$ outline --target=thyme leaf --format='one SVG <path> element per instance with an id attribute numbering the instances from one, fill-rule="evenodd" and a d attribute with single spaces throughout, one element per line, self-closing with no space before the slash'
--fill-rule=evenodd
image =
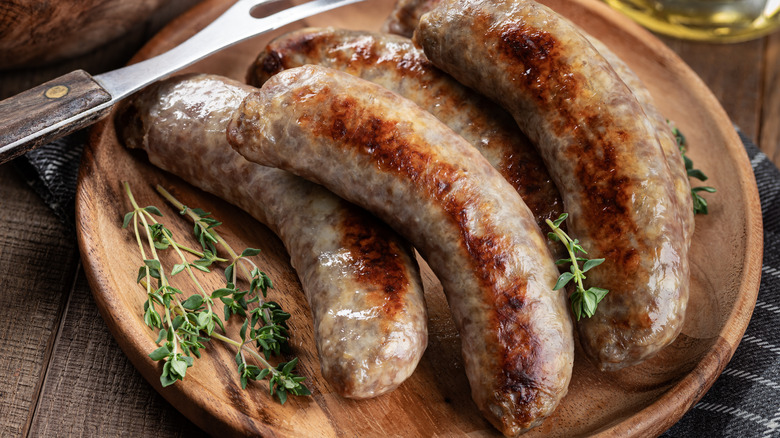
<path id="1" fill-rule="evenodd" d="M 687 139 L 679 129 L 675 126 L 671 126 L 679 150 L 683 158 L 688 177 L 697 179 L 703 182 L 709 178 L 700 170 L 695 168 L 692 160 L 686 155 L 687 149 Z M 699 192 L 715 193 L 716 189 L 709 186 L 691 187 L 691 194 L 693 202 L 693 206 L 694 214 L 708 214 L 708 205 L 706 199 L 699 194 Z"/>
<path id="2" fill-rule="evenodd" d="M 559 227 L 568 217 L 568 213 L 563 213 L 554 221 L 547 219 L 546 223 L 552 230 L 548 235 L 551 239 L 562 242 L 568 251 L 569 258 L 559 260 L 555 263 L 561 265 L 570 264 L 570 270 L 561 274 L 552 290 L 560 290 L 573 280 L 575 284 L 575 290 L 569 297 L 574 315 L 578 321 L 584 316 L 589 318 L 593 316 L 599 303 L 608 293 L 607 289 L 592 287 L 585 289 L 582 281 L 587 278 L 584 273 L 603 263 L 606 259 L 589 259 L 577 256 L 577 252 L 588 255 L 577 239 L 572 239 Z M 585 263 L 580 267 L 581 262 Z"/>
<path id="3" fill-rule="evenodd" d="M 247 248 L 239 256 L 213 229 L 222 224 L 200 209 L 188 209 L 158 185 L 158 191 L 194 221 L 193 233 L 203 249 L 199 251 L 176 242 L 171 231 L 154 218 L 164 216 L 155 206 L 139 207 L 128 184 L 124 182 L 124 187 L 133 209 L 123 216 L 123 229 L 132 225 L 143 263 L 138 271 L 137 282 L 144 286 L 147 298 L 143 307 L 145 324 L 158 332 L 156 344 L 160 346 L 149 354 L 150 359 L 163 363 L 159 382 L 165 387 L 185 378 L 188 369 L 193 366 L 206 342 L 215 339 L 236 347 L 239 380 L 243 389 L 249 380 L 268 380 L 269 390 L 282 404 L 286 402 L 288 394 L 309 396 L 310 392 L 303 383 L 305 378 L 293 373 L 298 358 L 274 366 L 268 362 L 269 358 L 289 349 L 289 328 L 286 322 L 290 315 L 275 301 L 264 302 L 268 289 L 273 288 L 271 279 L 248 258 L 259 254 L 259 249 Z M 207 293 L 193 271 L 211 272 L 208 268 L 214 263 L 230 261 L 217 255 L 216 244 L 223 247 L 231 256 L 227 286 Z M 238 341 L 216 332 L 218 326 L 224 333 L 224 322 L 234 314 L 244 318 Z M 195 287 L 195 293 L 186 294 L 170 283 L 172 276 L 185 272 Z M 180 259 L 168 271 L 161 261 L 159 251 L 173 250 Z M 236 265 L 240 268 L 249 287 L 245 290 L 239 290 Z M 225 321 L 214 310 L 215 299 L 223 302 L 225 309 Z M 199 259 L 189 262 L 182 251 L 196 255 Z M 245 352 L 252 356 L 259 365 L 246 362 Z M 250 344 L 256 344 L 260 352 L 251 349 Z M 146 234 L 146 246 L 143 242 L 142 234 Z M 152 279 L 157 280 L 156 287 L 152 287 Z"/>

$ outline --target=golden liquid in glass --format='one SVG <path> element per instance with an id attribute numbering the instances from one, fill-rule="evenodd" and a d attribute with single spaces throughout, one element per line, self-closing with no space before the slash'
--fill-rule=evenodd
<path id="1" fill-rule="evenodd" d="M 780 0 L 604 0 L 607 4 L 624 13 L 642 25 L 653 31 L 675 37 L 695 40 L 717 42 L 734 42 L 750 40 L 767 34 L 780 27 Z"/>

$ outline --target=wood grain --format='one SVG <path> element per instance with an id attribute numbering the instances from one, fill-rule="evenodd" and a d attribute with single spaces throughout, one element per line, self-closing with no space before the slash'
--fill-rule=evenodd
<path id="1" fill-rule="evenodd" d="M 180 14 L 199 2 L 201 0 L 169 0 L 144 22 L 139 23 L 122 36 L 109 44 L 105 44 L 81 55 L 69 57 L 58 62 L 34 68 L 4 70 L 0 62 L 0 100 L 11 96 L 42 83 L 75 70 L 82 69 L 94 75 L 123 66 L 143 45 L 150 38 L 174 17 Z"/>
<path id="2" fill-rule="evenodd" d="M 458 339 L 436 280 L 425 270 L 426 297 L 431 314 L 430 346 L 415 374 L 395 392 L 372 400 L 358 402 L 340 399 L 320 376 L 311 332 L 309 311 L 280 243 L 266 229 L 233 208 L 149 166 L 142 158 L 127 153 L 117 144 L 111 119 L 94 129 L 81 174 L 77 203 L 81 250 L 96 302 L 120 346 L 143 376 L 185 415 L 212 434 L 345 435 L 410 435 L 453 434 L 494 435 L 495 431 L 475 413 L 458 353 Z M 706 391 L 730 358 L 749 320 L 758 286 L 762 251 L 760 210 L 752 172 L 743 149 L 724 111 L 699 78 L 659 41 L 599 3 L 587 0 L 573 1 L 551 0 L 544 2 L 565 13 L 612 48 L 634 68 L 658 100 L 660 109 L 684 129 L 692 143 L 691 156 L 702 168 L 711 169 L 711 183 L 720 189 L 709 216 L 697 219 L 697 232 L 692 251 L 692 312 L 676 342 L 653 359 L 640 366 L 609 374 L 599 373 L 578 352 L 570 392 L 554 416 L 528 435 L 573 436 L 599 434 L 607 436 L 656 435 L 672 424 Z M 220 212 L 224 231 L 239 246 L 263 246 L 261 264 L 268 267 L 277 285 L 276 296 L 293 315 L 295 349 L 301 360 L 301 372 L 309 378 L 315 393 L 310 399 L 292 399 L 283 408 L 269 399 L 261 384 L 246 393 L 237 389 L 235 376 L 231 375 L 233 352 L 216 344 L 188 374 L 188 382 L 161 390 L 158 382 L 159 368 L 145 356 L 154 348 L 154 337 L 142 324 L 140 310 L 144 295 L 129 288 L 135 281 L 135 269 L 115 269 L 111 266 L 137 266 L 139 262 L 129 234 L 118 229 L 119 218 L 129 208 L 121 200 L 121 179 L 130 180 L 141 203 L 159 203 L 150 186 L 159 182 L 176 188 L 185 203 Z M 147 57 L 187 37 L 227 5 L 227 1 L 211 0 L 172 24 L 139 53 Z M 262 44 L 258 38 L 213 56 L 190 69 L 241 78 Z M 392 3 L 388 0 L 369 11 L 358 6 L 308 20 L 311 25 L 341 25 L 354 28 L 377 28 Z M 178 234 L 185 235 L 190 227 L 180 222 L 166 222 Z"/>
<path id="3" fill-rule="evenodd" d="M 108 107 L 93 113 L 17 147 L 5 149 L 2 148 L 44 129 L 51 127 L 70 118 L 75 117 L 111 100 L 111 95 L 105 90 L 87 73 L 82 70 L 77 70 L 25 91 L 19 94 L 0 101 L 0 163 L 10 160 L 40 145 L 46 144 L 74 131 L 92 124 L 108 112 Z"/>
<path id="4" fill-rule="evenodd" d="M 759 140 L 759 146 L 775 164 L 780 165 L 780 33 L 775 33 L 766 38 L 766 47 L 764 67 L 762 112 L 761 113 L 761 130 Z"/>
<path id="5" fill-rule="evenodd" d="M 78 392 L 74 386 L 66 403 L 39 403 L 42 394 L 48 394 L 46 372 L 49 367 L 66 366 L 76 369 L 92 368 L 99 373 L 109 361 L 94 361 L 94 357 L 73 354 L 66 348 L 54 348 L 68 338 L 57 336 L 58 328 L 73 321 L 90 320 L 94 322 L 94 331 L 105 338 L 111 338 L 95 307 L 67 306 L 76 275 L 79 255 L 74 234 L 58 221 L 52 212 L 14 170 L 11 164 L 0 166 L 0 216 L 4 224 L 0 242 L 0 340 L 0 437 L 64 436 L 55 425 L 66 418 L 73 426 L 71 436 L 125 436 L 115 419 L 122 416 L 133 419 L 144 426 L 138 430 L 145 432 L 131 436 L 146 436 L 151 430 L 182 431 L 181 435 L 202 436 L 197 430 L 168 404 L 134 372 L 114 375 L 112 379 L 92 380 L 92 392 Z M 143 43 L 173 17 L 195 4 L 198 0 L 170 0 L 155 16 L 138 26 L 112 45 L 103 47 L 83 56 L 43 68 L 6 71 L 0 71 L 0 99 L 11 95 L 78 68 L 98 73 L 122 66 Z M 100 353 L 110 358 L 126 359 L 115 343 L 105 343 Z M 120 391 L 125 400 L 122 405 L 108 403 L 109 397 L 117 390 L 126 386 L 135 388 L 134 392 Z M 33 427 L 41 434 L 29 432 L 39 416 L 51 423 L 49 428 Z M 90 402 L 90 412 L 79 410 L 79 406 Z M 80 292 L 85 296 L 89 293 L 83 281 Z M 87 425 L 98 423 L 98 428 L 86 429 Z M 149 407 L 161 409 L 154 416 Z"/>
<path id="6" fill-rule="evenodd" d="M 3 232 L 0 236 L 0 340 L 0 410 L 0 436 L 22 436 L 26 434 L 54 341 L 63 308 L 72 284 L 78 257 L 75 245 L 75 236 L 67 234 L 67 229 L 57 222 L 46 206 L 19 180 L 10 167 L 0 167 L 0 220 L 3 224 Z"/>
<path id="7" fill-rule="evenodd" d="M 91 295 L 83 271 L 79 270 L 79 275 L 62 316 L 63 320 L 52 354 L 52 360 L 46 371 L 46 377 L 37 406 L 37 412 L 29 432 L 29 436 L 120 436 L 143 437 L 202 437 L 206 434 L 187 420 L 158 394 L 152 391 L 127 358 L 120 350 L 108 332 Z M 70 415 L 60 415 L 64 411 Z"/>
<path id="8" fill-rule="evenodd" d="M 758 140 L 761 113 L 761 85 L 763 78 L 764 42 L 760 40 L 731 44 L 717 44 L 689 42 L 661 36 L 662 41 L 675 51 L 708 86 L 723 107 L 728 109 L 727 113 L 730 118 L 750 139 Z M 726 60 L 740 60 L 737 62 L 730 62 Z"/>
<path id="9" fill-rule="evenodd" d="M 31 418 L 44 417 L 48 427 L 35 427 L 42 437 L 61 437 L 54 426 L 56 418 L 67 419 L 74 436 L 105 437 L 143 435 L 121 432 L 129 417 L 145 423 L 143 431 L 149 431 L 155 423 L 164 431 L 190 430 L 191 425 L 179 415 L 162 414 L 152 417 L 144 406 L 147 402 L 155 407 L 154 397 L 160 398 L 149 384 L 137 384 L 138 374 L 114 375 L 115 381 L 102 380 L 96 381 L 91 392 L 73 390 L 69 404 L 42 403 L 35 409 L 39 399 L 35 394 L 23 396 L 30 388 L 31 375 L 39 374 L 42 381 L 45 367 L 40 360 L 33 360 L 40 351 L 28 348 L 39 341 L 38 336 L 14 328 L 24 327 L 20 318 L 48 321 L 53 318 L 64 318 L 63 324 L 89 319 L 96 321 L 94 328 L 108 338 L 108 329 L 95 319 L 95 307 L 71 306 L 64 315 L 64 306 L 54 312 L 47 304 L 57 292 L 50 288 L 70 288 L 68 276 L 76 276 L 75 260 L 67 256 L 60 258 L 56 254 L 75 251 L 75 242 L 62 242 L 63 236 L 53 230 L 59 227 L 53 215 L 7 164 L 0 168 L 0 205 L 3 211 L 2 218 L 20 217 L 12 227 L 4 226 L 0 249 L 7 252 L 11 241 L 16 242 L 10 254 L 23 255 L 19 258 L 0 256 L 0 305 L 22 294 L 31 300 L 29 308 L 16 311 L 1 312 L 0 332 L 5 346 L 0 355 L 0 436 L 34 436 L 25 429 L 7 428 L 7 424 L 22 424 Z M 726 45 L 722 50 L 729 55 L 719 55 L 721 47 L 678 41 L 673 47 L 684 59 L 688 56 L 703 57 L 695 52 L 712 50 L 714 54 L 711 64 L 701 63 L 696 70 L 708 82 L 708 71 L 712 69 L 714 80 L 709 86 L 715 95 L 723 96 L 722 103 L 731 115 L 736 112 L 730 104 L 743 105 L 742 99 L 729 96 L 745 92 L 756 97 L 759 106 L 763 100 L 762 132 L 768 132 L 765 126 L 778 123 L 778 118 L 770 119 L 767 108 L 778 108 L 777 101 L 769 99 L 772 90 L 777 90 L 777 83 L 758 84 L 756 89 L 739 88 L 741 73 L 735 68 L 732 80 L 720 80 L 724 62 L 742 65 L 747 71 L 764 65 L 768 72 L 767 77 L 777 77 L 780 67 L 775 50 L 773 60 L 755 59 L 755 54 L 732 51 Z M 156 24 L 167 20 L 164 15 L 154 15 L 150 22 L 138 27 L 137 31 L 87 55 L 43 68 L 0 73 L 0 96 L 10 95 L 77 68 L 82 68 L 94 73 L 117 67 L 148 37 Z M 37 282 L 26 284 L 20 278 L 9 274 L 18 268 L 18 261 L 35 263 L 43 258 L 52 270 L 73 271 L 63 277 L 64 284 Z M 113 361 L 94 362 L 91 357 L 72 354 L 65 348 L 54 348 L 49 365 L 73 368 L 75 363 L 98 372 L 116 368 Z M 125 391 L 122 410 L 113 405 L 115 387 L 132 386 L 135 391 Z M 104 355 L 111 357 L 122 357 L 123 353 L 115 343 L 99 343 L 105 346 Z M 7 367 L 6 354 L 25 358 L 24 367 Z M 5 287 L 11 277 L 20 290 L 8 297 Z M 188 3 L 193 4 L 197 0 L 171 0 L 169 4 L 174 9 Z M 780 33 L 767 39 L 768 48 L 780 44 Z M 12 411 L 18 413 L 29 412 L 30 418 L 5 415 Z M 88 412 L 78 409 L 81 403 L 89 403 L 92 410 Z M 413 428 L 404 435 L 419 435 L 421 429 Z M 371 422 L 392 421 L 392 416 L 388 416 Z M 87 384 L 82 380 L 70 380 L 73 385 Z M 54 346 L 68 340 L 59 337 Z M 762 136 L 762 149 L 767 150 Z M 28 272 L 41 272 L 39 268 Z"/>
<path id="10" fill-rule="evenodd" d="M 0 3 L 0 69 L 6 69 L 40 65 L 83 54 L 124 34 L 153 13 L 164 2 L 160 0 L 136 0 L 132 1 L 112 0 L 6 0 Z"/>

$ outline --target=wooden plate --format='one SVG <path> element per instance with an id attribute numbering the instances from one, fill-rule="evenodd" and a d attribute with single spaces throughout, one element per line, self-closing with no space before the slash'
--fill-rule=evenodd
<path id="1" fill-rule="evenodd" d="M 266 228 L 238 210 L 149 165 L 142 155 L 131 155 L 117 143 L 111 117 L 95 127 L 83 159 L 77 196 L 77 215 L 81 253 L 94 295 L 105 321 L 125 353 L 153 387 L 196 424 L 214 435 L 323 436 L 492 436 L 498 433 L 479 415 L 472 401 L 459 353 L 459 341 L 439 285 L 427 267 L 423 272 L 430 311 L 430 344 L 415 374 L 394 392 L 371 400 L 355 401 L 340 398 L 322 378 L 312 336 L 310 312 L 283 246 Z M 689 312 L 683 331 L 675 343 L 644 364 L 614 373 L 600 373 L 577 352 L 570 391 L 555 415 L 527 435 L 572 436 L 599 434 L 606 436 L 655 435 L 672 425 L 706 392 L 731 357 L 749 321 L 758 290 L 762 253 L 762 229 L 759 199 L 750 163 L 728 117 L 710 92 L 681 60 L 650 34 L 595 0 L 547 0 L 543 1 L 601 39 L 630 64 L 649 87 L 664 114 L 676 121 L 689 138 L 691 158 L 712 178 L 708 182 L 719 190 L 710 196 L 710 215 L 696 217 L 696 232 L 691 252 L 692 282 Z M 293 314 L 291 322 L 294 348 L 300 359 L 299 369 L 315 393 L 311 397 L 290 399 L 283 407 L 269 398 L 264 382 L 241 391 L 233 362 L 234 350 L 214 342 L 182 381 L 163 390 L 159 383 L 160 366 L 146 356 L 155 348 L 155 336 L 142 322 L 143 291 L 134 281 L 141 258 L 130 231 L 120 229 L 122 215 L 131 209 L 120 187 L 123 180 L 129 181 L 140 204 L 161 206 L 167 217 L 163 220 L 181 238 L 189 235 L 190 225 L 170 208 L 152 190 L 157 182 L 174 191 L 186 204 L 212 210 L 224 223 L 222 233 L 236 248 L 261 247 L 260 263 L 278 285 L 271 295 Z M 168 26 L 137 55 L 136 61 L 171 48 L 201 28 L 229 6 L 229 0 L 207 0 Z M 329 25 L 376 30 L 392 8 L 392 0 L 376 0 L 306 20 L 306 25 Z M 237 45 L 197 64 L 188 70 L 210 72 L 242 79 L 249 64 L 272 34 Z M 205 282 L 215 288 L 221 285 L 217 272 Z M 281 31 L 305 26 L 302 22 Z"/>

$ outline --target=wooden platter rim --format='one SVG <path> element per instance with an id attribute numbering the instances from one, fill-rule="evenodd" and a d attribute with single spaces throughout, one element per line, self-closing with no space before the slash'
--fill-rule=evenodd
<path id="1" fill-rule="evenodd" d="M 709 112 L 713 119 L 728 122 L 715 127 L 727 141 L 726 146 L 730 159 L 736 163 L 747 209 L 745 234 L 747 254 L 743 262 L 737 299 L 716 340 L 704 354 L 696 367 L 653 403 L 631 416 L 599 432 L 599 436 L 656 435 L 671 426 L 704 395 L 731 358 L 746 328 L 756 302 L 761 273 L 761 263 L 763 252 L 763 232 L 759 199 L 754 175 L 745 151 L 725 112 L 714 96 L 693 71 L 672 51 L 648 32 L 605 5 L 594 0 L 572 0 L 572 2 L 590 10 L 601 19 L 619 24 L 619 29 L 649 47 L 688 81 L 699 84 L 694 91 L 697 97 L 707 104 L 702 110 Z M 158 378 L 159 369 L 142 359 L 146 354 L 136 343 L 118 341 L 131 336 L 121 332 L 112 324 L 107 324 L 112 333 L 133 364 L 159 393 L 202 428 L 212 433 L 225 432 L 220 426 L 232 424 L 230 417 L 244 414 L 233 409 L 233 414 L 223 411 L 215 414 L 194 401 L 190 396 L 195 390 L 194 385 L 177 385 L 162 391 Z M 90 226 L 91 211 L 86 208 L 87 193 L 83 183 L 92 167 L 81 165 L 76 203 L 77 210 L 78 240 L 85 271 L 102 316 L 106 321 L 115 317 L 109 309 L 117 309 L 111 294 L 98 294 L 97 290 L 111 290 L 110 274 L 104 271 L 96 258 L 90 257 L 90 239 L 95 237 Z M 145 45 L 130 62 L 135 62 L 144 58 L 179 32 L 182 23 L 192 24 L 193 18 L 201 17 L 222 0 L 210 0 L 201 3 L 173 21 Z M 91 132 L 89 145 L 85 151 L 84 163 L 93 152 L 91 148 L 113 129 L 113 122 L 108 118 L 99 123 Z M 273 434 L 275 430 L 260 422 L 263 430 L 257 432 Z"/>
<path id="2" fill-rule="evenodd" d="M 172 385 L 164 389 L 159 381 L 160 369 L 156 364 L 146 360 L 146 356 L 158 346 L 153 344 L 141 349 L 141 343 L 122 339 L 144 339 L 144 335 L 138 332 L 128 333 L 121 329 L 119 324 L 110 323 L 123 308 L 114 294 L 95 292 L 101 290 L 112 290 L 114 284 L 108 280 L 112 277 L 103 270 L 98 258 L 88 257 L 90 250 L 88 234 L 93 230 L 90 226 L 91 211 L 84 212 L 86 190 L 82 190 L 80 182 L 76 197 L 77 234 L 82 263 L 92 294 L 102 318 L 107 322 L 107 327 L 121 349 L 133 365 L 150 385 L 172 405 L 200 428 L 215 436 L 224 434 L 224 429 L 215 427 L 223 425 L 232 425 L 226 410 L 232 410 L 236 416 L 243 414 L 231 405 L 226 405 L 224 410 L 213 411 L 205 408 L 208 399 L 214 404 L 220 401 L 211 396 L 197 381 L 189 381 L 187 385 Z M 102 138 L 108 130 L 113 129 L 113 123 L 104 118 L 90 130 L 89 144 Z M 79 172 L 79 182 L 83 179 L 86 166 L 81 165 Z M 88 153 L 92 154 L 91 147 L 84 149 L 85 160 Z M 234 430 L 229 436 L 239 436 L 241 432 Z M 265 427 L 264 433 L 274 432 L 271 428 Z M 198 392 L 198 397 L 193 396 Z"/>
<path id="3" fill-rule="evenodd" d="M 152 344 L 146 349 L 142 349 L 137 342 L 117 342 L 123 352 L 148 383 L 173 406 L 199 427 L 213 436 L 240 436 L 244 430 L 231 427 L 229 432 L 225 430 L 224 426 L 238 426 L 229 419 L 246 415 L 231 405 L 223 405 L 224 409 L 216 412 L 206 408 L 210 403 L 216 405 L 219 400 L 197 382 L 190 381 L 187 385 L 176 384 L 163 388 L 159 380 L 160 368 L 144 358 L 157 346 Z M 83 213 L 81 206 L 85 204 L 87 192 L 82 185 L 89 167 L 84 164 L 92 153 L 92 146 L 99 143 L 102 138 L 114 129 L 113 117 L 115 109 L 110 114 L 92 127 L 79 170 L 76 203 L 77 238 L 82 261 L 91 291 L 96 303 L 103 303 L 98 308 L 104 320 L 108 321 L 115 315 L 107 309 L 115 311 L 121 310 L 113 293 L 100 294 L 95 291 L 110 290 L 113 286 L 106 276 L 99 276 L 103 271 L 95 259 L 85 256 L 89 251 L 89 221 L 84 219 L 92 212 Z M 218 4 L 221 0 L 208 0 L 197 4 L 167 24 L 145 44 L 129 61 L 128 66 L 151 57 L 156 48 L 166 45 L 171 40 L 175 40 L 176 35 L 185 24 L 192 25 L 193 18 L 207 16 L 214 3 Z M 251 422 L 263 429 L 256 432 L 265 436 L 275 436 L 275 430 L 263 422 Z M 128 336 L 112 324 L 107 324 L 112 336 L 117 340 Z"/>
<path id="4" fill-rule="evenodd" d="M 696 368 L 658 399 L 631 417 L 600 432 L 598 437 L 643 436 L 659 435 L 674 424 L 704 396 L 731 359 L 748 325 L 756 303 L 760 284 L 763 255 L 763 223 L 759 196 L 755 176 L 746 151 L 726 112 L 717 99 L 697 74 L 674 52 L 650 32 L 602 2 L 590 0 L 570 0 L 570 2 L 589 6 L 591 10 L 612 22 L 627 24 L 623 28 L 631 37 L 651 47 L 654 52 L 669 61 L 667 67 L 671 68 L 686 81 L 695 84 L 694 93 L 705 105 L 702 110 L 709 112 L 714 119 L 726 122 L 716 125 L 722 136 L 728 140 L 726 144 L 730 159 L 736 163 L 742 188 L 741 193 L 746 195 L 746 222 L 745 237 L 748 251 L 742 267 L 739 296 L 716 340 L 704 355 Z"/>

